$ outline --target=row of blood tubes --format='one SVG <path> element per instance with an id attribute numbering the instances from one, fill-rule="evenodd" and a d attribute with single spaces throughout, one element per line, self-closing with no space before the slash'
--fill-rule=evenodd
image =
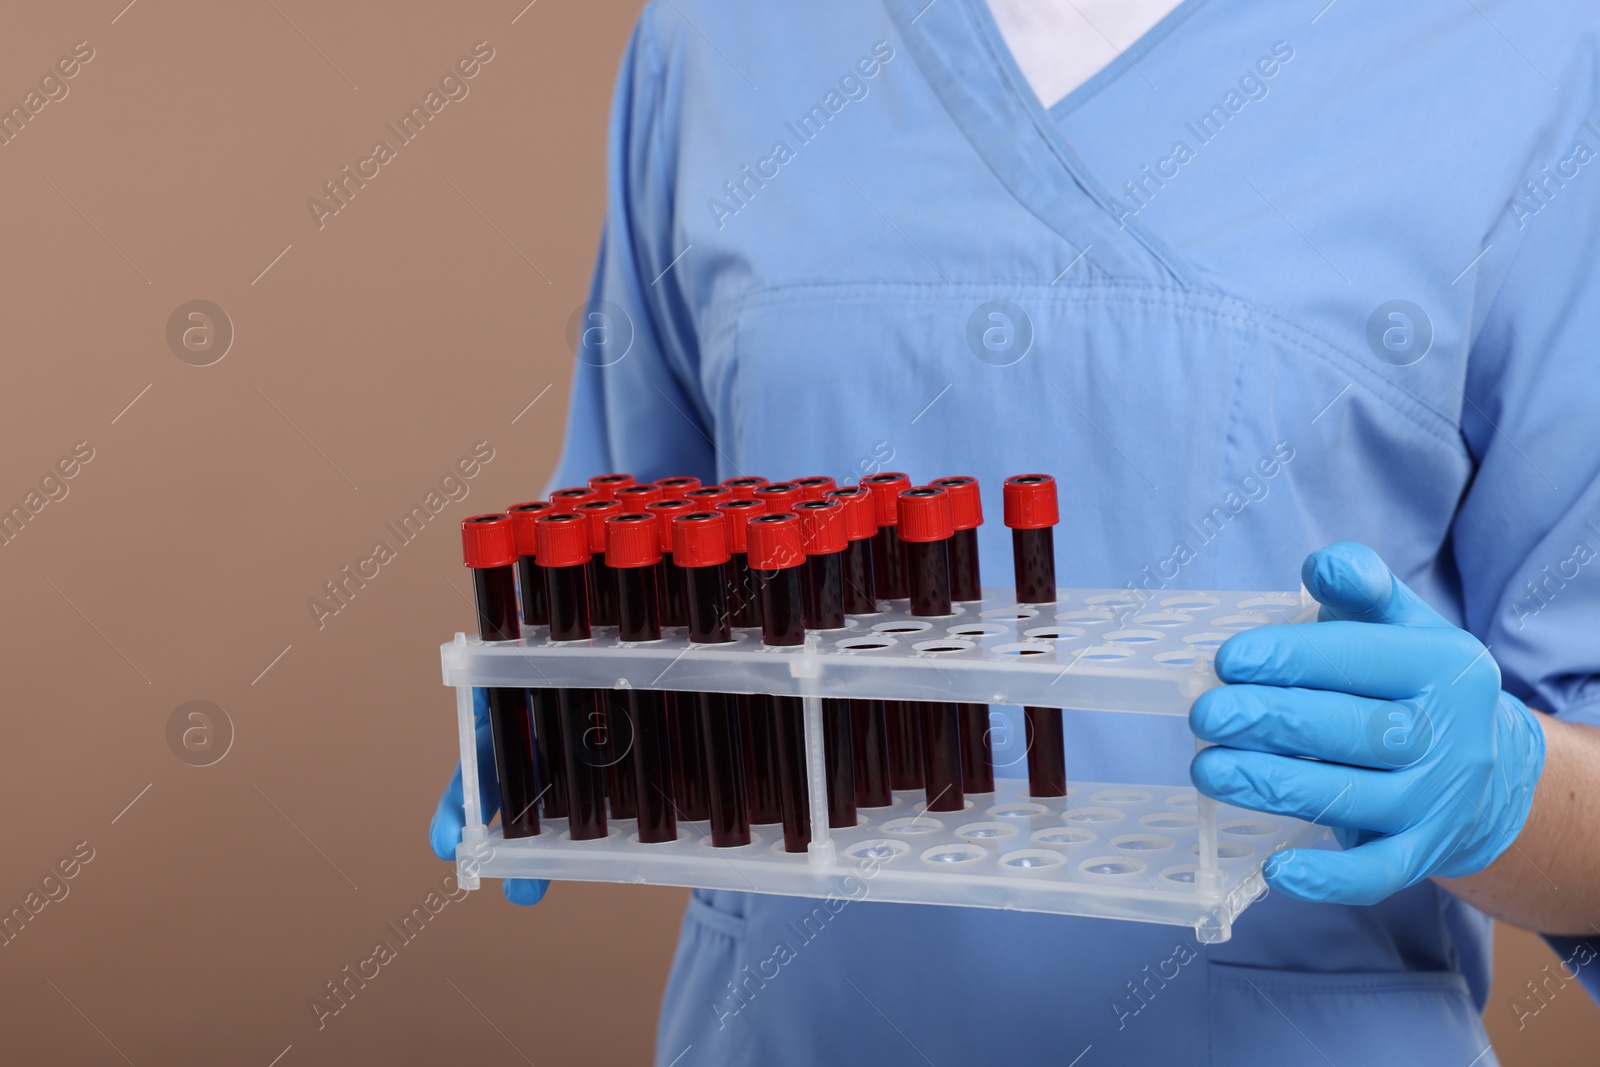
<path id="1" fill-rule="evenodd" d="M 919 488 L 903 473 L 883 472 L 842 488 L 825 475 L 779 483 L 744 475 L 711 487 L 685 476 L 643 484 L 621 473 L 462 522 L 465 563 L 473 571 L 480 635 L 484 641 L 518 641 L 523 627 L 546 627 L 553 642 L 588 642 L 596 627 L 612 627 L 623 642 L 660 641 L 665 627 L 684 627 L 691 644 L 729 643 L 736 627 L 757 631 L 766 646 L 802 645 L 807 631 L 843 630 L 850 616 L 874 616 L 884 601 L 905 600 L 913 617 L 939 618 L 982 598 L 977 531 L 983 520 L 978 482 L 966 476 L 941 478 Z M 802 700 L 792 696 L 639 690 L 490 688 L 487 703 L 506 839 L 538 835 L 544 818 L 565 818 L 574 841 L 606 837 L 610 818 L 636 820 L 639 842 L 676 841 L 679 820 L 706 821 L 714 847 L 749 845 L 752 825 L 781 824 L 785 850 L 804 852 L 812 836 Z M 829 698 L 822 701 L 824 771 L 829 827 L 854 827 L 858 809 L 889 806 L 895 790 L 923 790 L 927 811 L 961 811 L 968 795 L 994 792 L 988 705 Z M 1056 600 L 1052 530 L 1058 520 L 1055 482 L 1048 474 L 1008 477 L 1003 492 L 1005 525 L 1012 530 L 1017 602 L 1025 604 Z M 1065 758 L 1059 709 L 1025 708 L 1029 793 L 1042 798 L 1066 795 Z"/>

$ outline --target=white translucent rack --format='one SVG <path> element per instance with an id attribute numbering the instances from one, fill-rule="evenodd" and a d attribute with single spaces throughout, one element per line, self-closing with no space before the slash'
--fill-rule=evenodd
<path id="1" fill-rule="evenodd" d="M 844 629 L 809 633 L 803 646 L 763 647 L 758 632 L 736 630 L 732 643 L 697 646 L 673 628 L 658 642 L 622 643 L 613 629 L 598 628 L 589 643 L 551 642 L 543 628 L 531 628 L 520 641 L 488 643 L 462 633 L 441 647 L 444 684 L 456 688 L 466 825 L 456 858 L 461 886 L 474 890 L 482 877 L 643 883 L 807 896 L 998 908 L 1192 926 L 1201 942 L 1226 941 L 1239 914 L 1265 891 L 1262 866 L 1274 851 L 1321 838 L 1323 828 L 1218 804 L 1188 788 L 1127 783 L 1071 783 L 1066 798 L 1028 797 L 1026 780 L 997 778 L 995 794 L 969 794 L 961 812 L 926 812 L 922 791 L 899 791 L 891 807 L 860 810 L 856 828 L 827 828 L 821 701 L 829 697 L 1015 705 L 1185 716 L 1195 696 L 1218 684 L 1212 665 L 1215 649 L 1233 633 L 1263 624 L 1312 621 L 1318 607 L 1307 593 L 1176 592 L 1140 596 L 1117 590 L 1060 590 L 1055 604 L 1018 605 L 1009 590 L 987 589 L 984 601 L 957 605 L 951 617 L 912 618 L 904 601 L 886 602 L 878 614 L 851 617 Z M 786 853 L 778 825 L 753 827 L 749 846 L 713 848 L 706 823 L 681 821 L 676 842 L 640 844 L 632 820 L 612 819 L 605 839 L 572 841 L 563 819 L 543 819 L 541 835 L 508 841 L 484 822 L 479 800 L 472 688 L 524 686 L 764 693 L 803 697 L 813 837 L 807 853 Z"/>

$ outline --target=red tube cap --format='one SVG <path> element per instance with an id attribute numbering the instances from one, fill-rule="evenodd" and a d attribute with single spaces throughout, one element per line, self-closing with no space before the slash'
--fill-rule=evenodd
<path id="1" fill-rule="evenodd" d="M 545 515 L 536 520 L 537 557 L 542 567 L 560 567 L 581 565 L 590 562 L 591 554 L 587 518 L 571 513 L 555 513 Z"/>
<path id="2" fill-rule="evenodd" d="M 799 566 L 804 562 L 805 554 L 800 519 L 794 514 L 766 514 L 750 519 L 747 528 L 749 552 L 748 561 L 751 568 L 763 571 L 787 569 Z"/>
<path id="3" fill-rule="evenodd" d="M 877 525 L 881 527 L 898 525 L 897 494 L 912 487 L 907 474 L 896 472 L 883 472 L 862 479 L 860 483 L 871 491 L 874 499 Z"/>
<path id="4" fill-rule="evenodd" d="M 594 490 L 586 487 L 577 487 L 557 490 L 550 494 L 550 502 L 554 505 L 556 513 L 567 513 L 573 511 L 578 505 L 599 499 L 601 495 Z"/>
<path id="5" fill-rule="evenodd" d="M 669 554 L 673 552 L 672 521 L 676 516 L 690 514 L 695 510 L 694 505 L 682 500 L 663 500 L 646 505 L 646 513 L 655 515 L 658 521 L 659 545 L 663 554 Z"/>
<path id="6" fill-rule="evenodd" d="M 794 505 L 804 499 L 803 490 L 791 483 L 782 482 L 768 484 L 755 488 L 752 498 L 764 502 L 769 514 L 782 514 L 791 511 Z"/>
<path id="7" fill-rule="evenodd" d="M 616 500 L 598 500 L 579 505 L 573 513 L 583 516 L 589 522 L 589 546 L 591 553 L 598 554 L 605 553 L 607 544 L 605 523 L 609 518 L 622 514 L 621 506 Z"/>
<path id="8" fill-rule="evenodd" d="M 518 555 L 532 557 L 536 556 L 536 537 L 534 525 L 535 520 L 542 515 L 553 511 L 553 505 L 545 501 L 529 501 L 510 506 L 507 510 L 507 514 L 512 524 Z"/>
<path id="9" fill-rule="evenodd" d="M 836 501 L 843 507 L 846 517 L 847 540 L 856 541 L 872 538 L 878 530 L 874 495 L 869 489 L 857 486 L 830 491 L 824 495 L 824 499 Z"/>
<path id="10" fill-rule="evenodd" d="M 464 562 L 467 567 L 476 569 L 504 566 L 517 562 L 517 550 L 511 520 L 502 514 L 483 514 L 465 518 L 461 524 Z"/>
<path id="11" fill-rule="evenodd" d="M 620 473 L 614 473 L 594 476 L 588 479 L 588 486 L 599 494 L 600 498 L 607 500 L 614 499 L 617 491 L 635 484 L 635 479 L 633 475 Z"/>
<path id="12" fill-rule="evenodd" d="M 1059 520 L 1056 484 L 1052 476 L 1044 474 L 1027 474 L 1008 477 L 1003 484 L 1003 509 L 1005 526 L 1015 529 L 1035 529 L 1055 526 Z"/>
<path id="13" fill-rule="evenodd" d="M 681 499 L 687 491 L 701 487 L 701 482 L 697 477 L 689 476 L 674 476 L 661 479 L 654 483 L 656 487 L 661 489 L 665 500 Z"/>
<path id="14" fill-rule="evenodd" d="M 922 487 L 901 492 L 898 499 L 900 540 L 908 542 L 929 542 L 946 540 L 952 536 L 954 530 L 949 495 L 944 489 L 933 487 Z"/>
<path id="15" fill-rule="evenodd" d="M 953 476 L 934 480 L 929 485 L 944 489 L 949 496 L 954 530 L 976 529 L 983 524 L 981 497 L 977 480 L 969 476 Z"/>
<path id="16" fill-rule="evenodd" d="M 716 510 L 726 517 L 725 531 L 730 553 L 737 554 L 745 554 L 748 550 L 747 525 L 750 518 L 765 514 L 765 505 L 759 501 L 746 499 L 727 501 L 716 506 Z"/>
<path id="17" fill-rule="evenodd" d="M 614 514 L 604 522 L 606 541 L 606 565 L 616 568 L 634 568 L 652 566 L 662 559 L 658 520 L 651 514 Z"/>
<path id="18" fill-rule="evenodd" d="M 792 480 L 792 484 L 802 489 L 803 499 L 810 501 L 821 500 L 825 493 L 836 488 L 836 481 L 830 476 L 808 476 Z"/>
<path id="19" fill-rule="evenodd" d="M 819 500 L 801 502 L 795 506 L 794 512 L 801 520 L 804 549 L 808 556 L 827 555 L 844 551 L 848 543 L 848 522 L 844 507 L 834 501 Z"/>
<path id="20" fill-rule="evenodd" d="M 732 490 L 722 486 L 710 486 L 689 490 L 682 499 L 694 504 L 698 510 L 714 510 L 719 504 L 735 499 Z"/>
<path id="21" fill-rule="evenodd" d="M 644 513 L 647 506 L 663 499 L 662 490 L 652 485 L 635 485 L 618 490 L 616 494 L 616 498 L 626 514 Z"/>
<path id="22" fill-rule="evenodd" d="M 730 556 L 725 529 L 727 519 L 722 513 L 714 511 L 692 511 L 674 518 L 671 523 L 674 562 L 683 567 L 704 567 L 729 562 Z"/>
<path id="23" fill-rule="evenodd" d="M 760 486 L 768 484 L 768 479 L 757 476 L 740 476 L 725 480 L 721 485 L 732 490 L 734 499 L 752 499 L 753 490 Z"/>

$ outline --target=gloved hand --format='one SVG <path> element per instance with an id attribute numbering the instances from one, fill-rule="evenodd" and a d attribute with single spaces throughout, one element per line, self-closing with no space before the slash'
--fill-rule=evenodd
<path id="1" fill-rule="evenodd" d="M 1546 756 L 1543 729 L 1522 701 L 1502 691 L 1499 668 L 1478 639 L 1448 623 L 1391 573 L 1373 549 L 1344 542 L 1313 553 L 1303 565 L 1302 581 L 1322 606 L 1318 623 L 1261 627 L 1234 635 L 1218 650 L 1216 672 L 1226 684 L 1203 694 L 1191 707 L 1190 725 L 1197 736 L 1216 745 L 1197 753 L 1190 774 L 1198 791 L 1225 803 L 1329 825 L 1345 850 L 1293 849 L 1277 853 L 1267 865 L 1268 884 L 1289 896 L 1312 901 L 1370 905 L 1429 876 L 1460 877 L 1480 871 L 1511 845 L 1527 817 Z"/>
<path id="2" fill-rule="evenodd" d="M 430 826 L 430 844 L 439 859 L 454 862 L 464 827 L 464 809 L 462 771 L 459 763 L 440 800 Z M 489 821 L 499 809 L 500 801 L 486 690 L 474 689 L 474 716 L 481 803 L 485 822 Z M 550 885 L 547 880 L 507 879 L 503 881 L 503 893 L 511 903 L 527 906 L 539 903 Z"/>

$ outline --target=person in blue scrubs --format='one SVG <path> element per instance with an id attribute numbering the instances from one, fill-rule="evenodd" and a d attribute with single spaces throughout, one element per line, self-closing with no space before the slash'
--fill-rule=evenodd
<path id="1" fill-rule="evenodd" d="M 984 910 L 695 891 L 662 1007 L 657 1062 L 698 1063 L 1494 1064 L 1483 1026 L 1492 916 L 1547 934 L 1582 982 L 1600 973 L 1600 629 L 1600 9 L 1592 4 L 1347 0 L 1325 5 L 1184 0 L 1102 70 L 1046 108 L 1028 83 L 984 0 L 656 0 L 645 7 L 626 53 L 611 119 L 609 200 L 556 485 L 602 473 L 861 477 L 881 469 L 974 474 L 991 494 L 1007 473 L 1048 470 L 1061 482 L 1060 584 L 1133 590 L 1310 588 L 1327 621 L 1236 636 L 1217 659 L 1225 685 L 1198 701 L 1189 721 L 1069 712 L 1070 773 L 1081 780 L 1187 783 L 1233 804 L 1320 821 L 1340 844 L 1280 854 L 1269 867 L 1270 894 L 1242 916 L 1230 941 L 1205 947 L 1180 928 Z M 434 849 L 451 857 L 461 826 L 459 775 L 433 823 Z M 981 530 L 986 573 L 1009 574 L 1004 530 Z M 545 885 L 519 881 L 506 893 L 531 904 Z M 1018 748 L 1002 745 L 996 759 L 1021 776 Z M 1196 757 L 1192 731 L 1217 745 Z"/>

